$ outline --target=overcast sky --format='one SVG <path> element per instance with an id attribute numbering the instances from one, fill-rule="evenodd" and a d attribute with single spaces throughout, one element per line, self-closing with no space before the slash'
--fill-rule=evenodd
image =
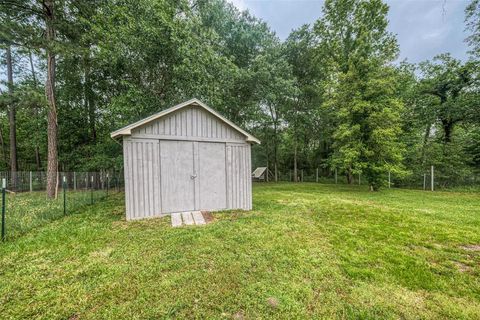
<path id="1" fill-rule="evenodd" d="M 431 58 L 437 54 L 449 52 L 456 58 L 466 60 L 468 48 L 464 40 L 466 36 L 464 18 L 464 9 L 469 1 L 463 0 L 386 0 L 390 7 L 389 16 L 389 28 L 397 37 L 400 48 L 400 60 L 407 58 L 409 62 L 415 63 Z M 311 24 L 321 16 L 322 0 L 228 0 L 242 10 L 248 10 L 255 16 L 267 22 L 283 41 L 292 30 L 306 23 Z"/>

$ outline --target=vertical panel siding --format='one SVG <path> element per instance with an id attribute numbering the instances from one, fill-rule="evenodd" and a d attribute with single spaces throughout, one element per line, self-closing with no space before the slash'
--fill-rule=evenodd
<path id="1" fill-rule="evenodd" d="M 131 198 L 131 178 L 132 176 L 130 163 L 131 155 L 130 157 L 131 151 L 131 143 L 129 138 L 124 138 L 123 141 L 124 173 L 125 189 L 125 200 L 126 216 L 129 217 L 132 211 L 131 206 L 132 201 Z"/>
<path id="2" fill-rule="evenodd" d="M 226 183 L 227 187 L 227 207 L 230 209 L 243 209 L 247 210 L 251 209 L 251 180 L 250 173 L 251 169 L 250 158 L 250 145 L 246 143 L 243 144 L 229 143 L 226 146 L 226 171 L 227 179 Z"/>
<path id="3" fill-rule="evenodd" d="M 245 142 L 245 137 L 239 132 L 229 126 L 205 110 L 198 107 L 186 107 L 171 114 L 150 123 L 142 127 L 133 130 L 132 137 L 143 134 L 154 135 L 165 135 L 177 137 L 188 137 L 209 138 L 231 140 L 241 142 Z"/>
<path id="4" fill-rule="evenodd" d="M 147 139 L 134 139 L 126 138 L 124 141 L 124 154 L 126 211 L 128 220 L 137 219 L 161 215 L 162 196 L 160 174 L 161 162 L 159 140 Z M 252 209 L 251 174 L 251 148 L 249 144 L 245 143 L 227 143 L 225 149 L 225 165 L 226 207 L 229 209 L 241 209 L 248 210 Z"/>
<path id="5" fill-rule="evenodd" d="M 161 214 L 160 186 L 160 171 L 159 144 L 159 140 L 135 139 L 124 139 L 124 156 L 125 178 L 126 214 L 128 220 L 156 216 Z"/>
<path id="6" fill-rule="evenodd" d="M 246 160 L 247 168 L 246 170 L 248 174 L 247 185 L 247 206 L 248 204 L 247 210 L 251 210 L 253 208 L 252 199 L 252 180 L 251 175 L 252 171 L 251 162 L 251 145 L 249 144 L 247 148 Z"/>

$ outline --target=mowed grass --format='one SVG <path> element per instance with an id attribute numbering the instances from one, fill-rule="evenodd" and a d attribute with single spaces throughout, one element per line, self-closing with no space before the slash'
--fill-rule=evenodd
<path id="1" fill-rule="evenodd" d="M 357 186 L 306 184 L 260 184 L 254 185 L 254 210 L 250 212 L 233 211 L 214 214 L 215 220 L 206 226 L 171 228 L 169 218 L 130 222 L 124 221 L 123 195 L 115 195 L 102 203 L 86 208 L 84 212 L 66 217 L 34 230 L 14 241 L 0 245 L 0 318 L 93 319 L 153 319 L 164 318 L 267 319 L 335 318 L 346 319 L 415 319 L 480 318 L 480 197 L 478 193 L 430 192 L 406 190 L 384 190 L 374 193 Z"/>

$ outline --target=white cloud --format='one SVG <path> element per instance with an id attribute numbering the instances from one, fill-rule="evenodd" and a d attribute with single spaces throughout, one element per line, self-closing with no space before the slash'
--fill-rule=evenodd
<path id="1" fill-rule="evenodd" d="M 420 37 L 425 40 L 434 40 L 439 38 L 443 36 L 442 34 L 443 32 L 439 30 L 437 31 L 429 32 L 425 33 Z"/>

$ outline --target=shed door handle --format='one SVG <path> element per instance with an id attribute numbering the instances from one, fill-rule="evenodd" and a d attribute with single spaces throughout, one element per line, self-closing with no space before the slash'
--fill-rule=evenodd
<path id="1" fill-rule="evenodd" d="M 197 176 L 197 174 L 193 174 L 192 176 L 191 174 L 191 179 L 195 179 Z"/>

